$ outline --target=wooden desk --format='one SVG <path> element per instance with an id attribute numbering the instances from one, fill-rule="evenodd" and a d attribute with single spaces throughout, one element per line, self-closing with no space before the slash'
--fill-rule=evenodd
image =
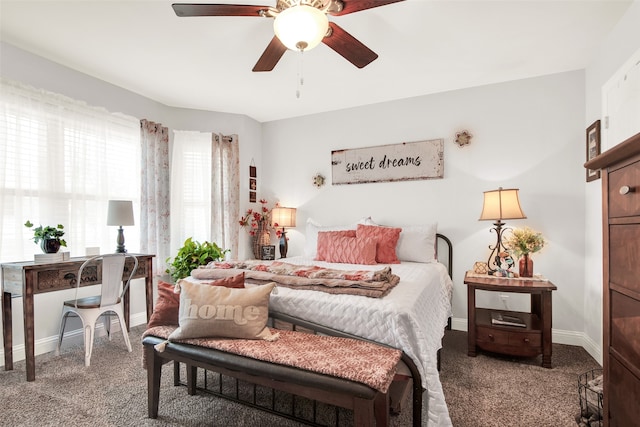
<path id="1" fill-rule="evenodd" d="M 77 257 L 66 261 L 51 263 L 18 262 L 2 264 L 2 310 L 5 370 L 13 370 L 12 323 L 12 296 L 22 296 L 23 302 L 26 366 L 27 381 L 35 381 L 34 326 L 34 294 L 44 293 L 76 288 L 76 276 L 81 265 L 88 257 Z M 147 322 L 153 310 L 153 287 L 152 258 L 156 255 L 134 254 L 138 258 L 139 266 L 133 278 L 145 278 L 146 304 Z M 128 288 L 123 300 L 125 320 L 128 329 L 130 316 L 130 301 Z M 125 265 L 124 280 L 128 277 L 129 272 L 133 265 L 133 260 L 128 259 Z M 82 287 L 101 283 L 96 280 L 83 281 Z"/>
<path id="2" fill-rule="evenodd" d="M 549 281 L 518 279 L 509 279 L 491 276 L 478 277 L 467 272 L 464 282 L 468 287 L 468 356 L 476 357 L 476 347 L 493 352 L 516 356 L 532 357 L 542 354 L 542 367 L 551 368 L 552 344 L 551 330 L 552 326 L 552 291 L 558 288 Z M 476 289 L 501 292 L 528 293 L 531 298 L 531 313 L 516 312 L 494 309 L 476 308 L 475 293 Z M 527 327 L 493 325 L 491 319 L 491 311 L 517 316 L 525 321 Z"/>

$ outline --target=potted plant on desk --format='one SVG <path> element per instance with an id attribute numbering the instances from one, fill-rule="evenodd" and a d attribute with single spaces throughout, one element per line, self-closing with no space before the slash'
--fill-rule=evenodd
<path id="1" fill-rule="evenodd" d="M 65 233 L 63 224 L 59 224 L 55 227 L 47 226 L 40 226 L 33 228 L 34 235 L 33 239 L 36 244 L 40 243 L 41 248 L 44 253 L 57 253 L 61 246 L 66 246 L 66 241 L 62 237 Z M 28 228 L 35 227 L 29 220 L 24 225 Z"/>

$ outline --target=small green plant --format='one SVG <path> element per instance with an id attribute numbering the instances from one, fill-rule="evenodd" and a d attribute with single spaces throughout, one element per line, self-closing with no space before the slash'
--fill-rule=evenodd
<path id="1" fill-rule="evenodd" d="M 194 241 L 190 236 L 184 243 L 173 260 L 169 257 L 166 261 L 169 266 L 165 272 L 169 274 L 175 282 L 190 275 L 191 271 L 199 266 L 208 264 L 209 262 L 223 259 L 225 253 L 229 252 L 229 249 L 222 249 L 215 243 L 211 243 L 206 241 L 202 243 Z"/>
<path id="2" fill-rule="evenodd" d="M 36 244 L 40 243 L 41 241 L 48 240 L 55 240 L 59 242 L 61 246 L 66 246 L 66 241 L 61 238 L 65 233 L 63 224 L 58 224 L 57 227 L 45 226 L 40 225 L 40 226 L 34 228 L 34 224 L 33 224 L 28 220 L 24 225 L 28 228 L 33 228 L 34 238 L 33 239 Z"/>

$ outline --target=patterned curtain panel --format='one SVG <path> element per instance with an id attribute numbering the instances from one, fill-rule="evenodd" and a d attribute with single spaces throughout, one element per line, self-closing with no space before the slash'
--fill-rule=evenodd
<path id="1" fill-rule="evenodd" d="M 212 141 L 211 222 L 211 238 L 223 248 L 231 250 L 230 257 L 237 257 L 239 244 L 239 225 L 238 221 L 240 217 L 239 208 L 239 148 L 237 135 L 225 136 L 213 133 Z"/>
<path id="2" fill-rule="evenodd" d="M 157 277 L 163 275 L 166 268 L 165 261 L 170 255 L 170 193 L 169 142 L 168 128 L 156 123 L 143 119 L 140 123 L 141 155 L 141 204 L 140 227 L 141 253 L 156 254 L 154 261 L 154 271 Z"/>

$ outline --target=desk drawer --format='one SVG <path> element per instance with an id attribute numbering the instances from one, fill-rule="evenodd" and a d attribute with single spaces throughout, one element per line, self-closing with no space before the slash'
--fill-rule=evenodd
<path id="1" fill-rule="evenodd" d="M 640 215 L 640 162 L 635 162 L 623 168 L 611 172 L 608 176 L 609 182 L 608 186 L 609 208 L 609 216 L 614 218 Z M 625 193 L 624 187 L 628 187 L 629 191 Z"/>

